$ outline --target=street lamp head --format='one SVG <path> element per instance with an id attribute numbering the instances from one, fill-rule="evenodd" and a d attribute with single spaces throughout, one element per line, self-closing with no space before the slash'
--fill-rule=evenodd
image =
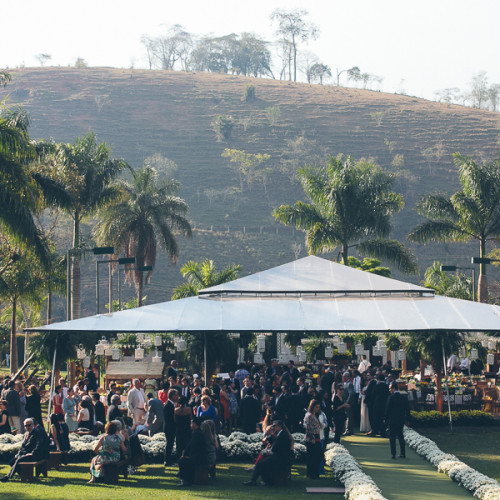
<path id="1" fill-rule="evenodd" d="M 136 260 L 136 258 L 134 257 L 126 257 L 122 258 L 119 258 L 118 260 L 118 264 L 122 265 L 131 264 L 135 264 Z"/>
<path id="2" fill-rule="evenodd" d="M 471 259 L 471 263 L 474 264 L 490 264 L 492 260 L 493 259 L 488 258 L 472 257 Z"/>
<path id="3" fill-rule="evenodd" d="M 108 247 L 96 247 L 92 250 L 94 255 L 101 255 L 110 254 L 114 254 L 114 247 L 110 246 Z"/>
<path id="4" fill-rule="evenodd" d="M 136 268 L 137 271 L 142 272 L 151 271 L 153 270 L 153 266 L 149 266 L 151 265 L 147 266 L 141 266 Z"/>
<path id="5" fill-rule="evenodd" d="M 440 268 L 441 271 L 455 271 L 459 268 L 457 266 L 453 265 L 441 265 Z"/>

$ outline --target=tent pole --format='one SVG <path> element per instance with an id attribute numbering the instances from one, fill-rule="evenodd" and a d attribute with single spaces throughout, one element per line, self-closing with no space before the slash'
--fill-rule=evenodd
<path id="1" fill-rule="evenodd" d="M 52 406 L 52 395 L 54 387 L 55 371 L 57 348 L 58 336 L 56 336 L 56 340 L 53 358 L 51 378 L 48 406 L 47 419 L 47 432 L 50 432 L 50 418 Z M 42 425 L 42 423 L 39 424 Z"/>
<path id="2" fill-rule="evenodd" d="M 205 385 L 208 386 L 207 371 L 207 336 L 205 331 L 204 334 L 204 373 Z"/>
<path id="3" fill-rule="evenodd" d="M 450 432 L 453 433 L 453 428 L 451 411 L 451 407 L 449 389 L 449 383 L 447 383 L 446 386 L 447 390 L 448 408 L 449 418 L 450 428 Z M 444 341 L 442 337 L 442 342 L 443 362 L 443 366 L 444 370 L 445 382 L 447 379 L 447 369 L 445 352 L 444 345 Z"/>

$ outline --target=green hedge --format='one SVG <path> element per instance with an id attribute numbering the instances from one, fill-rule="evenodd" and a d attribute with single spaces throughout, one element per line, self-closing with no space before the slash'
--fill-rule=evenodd
<path id="1" fill-rule="evenodd" d="M 480 425 L 496 425 L 497 423 L 491 414 L 477 410 L 463 410 L 459 411 L 451 411 L 453 425 L 473 426 Z M 434 427 L 449 424 L 449 415 L 447 412 L 429 411 L 425 411 L 419 412 L 415 411 L 411 411 L 410 424 L 413 427 Z"/>

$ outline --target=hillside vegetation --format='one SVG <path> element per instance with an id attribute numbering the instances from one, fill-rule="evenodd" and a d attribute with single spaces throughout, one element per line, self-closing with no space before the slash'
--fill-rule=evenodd
<path id="1" fill-rule="evenodd" d="M 458 185 L 452 154 L 458 151 L 484 162 L 499 155 L 499 114 L 450 104 L 442 104 L 412 97 L 349 88 L 296 83 L 218 74 L 96 68 L 38 68 L 13 71 L 13 82 L 0 92 L 0 98 L 10 94 L 9 104 L 22 104 L 33 118 L 30 134 L 32 138 L 69 142 L 91 130 L 111 147 L 114 157 L 122 157 L 133 166 L 139 166 L 146 157 L 158 153 L 176 162 L 179 169 L 173 174 L 182 184 L 181 196 L 188 202 L 196 236 L 190 241 L 181 240 L 180 263 L 210 257 L 221 267 L 229 263 L 241 264 L 243 276 L 305 255 L 302 234 L 274 223 L 270 212 L 281 203 L 293 203 L 304 196 L 296 178 L 297 166 L 321 162 L 330 155 L 349 154 L 356 158 L 371 158 L 380 165 L 399 174 L 395 188 L 405 196 L 406 207 L 395 219 L 394 237 L 402 240 L 419 219 L 412 209 L 420 194 L 438 191 L 452 193 Z M 476 254 L 475 247 L 456 245 L 414 247 L 423 271 L 434 259 L 465 265 L 469 256 Z M 178 269 L 161 260 L 148 293 L 148 302 L 170 299 L 171 289 L 181 281 Z M 268 160 L 255 169 L 243 172 L 221 155 L 226 148 L 271 155 Z M 234 126 L 228 139 L 217 139 L 212 123 L 220 115 L 231 116 Z M 61 244 L 68 246 L 67 224 L 61 223 Z M 255 100 L 245 99 L 249 84 L 255 88 Z"/>

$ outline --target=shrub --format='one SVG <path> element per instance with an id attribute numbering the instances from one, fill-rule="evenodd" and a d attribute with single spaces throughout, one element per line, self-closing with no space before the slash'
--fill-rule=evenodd
<path id="1" fill-rule="evenodd" d="M 255 89 L 254 85 L 250 84 L 247 84 L 245 88 L 245 100 L 246 102 L 250 102 L 254 101 L 256 97 L 255 94 Z"/>
<path id="2" fill-rule="evenodd" d="M 226 140 L 230 138 L 234 125 L 234 121 L 232 117 L 228 115 L 218 115 L 212 123 L 212 127 L 215 132 L 218 139 L 219 140 L 225 139 Z"/>
<path id="3" fill-rule="evenodd" d="M 495 420 L 491 414 L 477 410 L 463 410 L 459 411 L 453 411 L 451 412 L 453 424 L 465 426 L 495 425 Z M 432 411 L 425 411 L 419 412 L 415 411 L 411 411 L 410 424 L 413 427 L 435 427 L 449 424 L 449 417 L 448 413 L 435 411 Z"/>

